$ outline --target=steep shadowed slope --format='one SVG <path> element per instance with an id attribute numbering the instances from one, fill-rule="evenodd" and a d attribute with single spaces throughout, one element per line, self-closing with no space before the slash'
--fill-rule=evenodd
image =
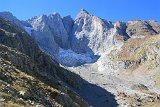
<path id="1" fill-rule="evenodd" d="M 37 105 L 50 107 L 55 106 L 62 107 L 60 106 L 69 107 L 73 107 L 77 106 L 77 107 L 81 106 L 82 107 L 89 105 L 72 90 L 68 86 L 68 84 L 76 89 L 80 86 L 77 84 L 78 80 L 76 81 L 77 76 L 70 72 L 64 69 L 59 67 L 58 63 L 53 60 L 48 56 L 41 51 L 36 44 L 27 33 L 17 26 L 1 18 L 0 19 L 0 88 L 1 86 L 0 93 L 0 106 L 10 107 L 11 106 L 28 106 L 28 107 Z"/>

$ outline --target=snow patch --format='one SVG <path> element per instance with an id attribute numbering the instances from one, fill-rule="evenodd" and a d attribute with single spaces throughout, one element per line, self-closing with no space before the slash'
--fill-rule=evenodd
<path id="1" fill-rule="evenodd" d="M 59 62 L 63 65 L 68 66 L 76 66 L 86 63 L 92 63 L 94 62 L 99 58 L 95 56 L 96 57 L 89 55 L 91 54 L 80 54 L 76 53 L 70 49 L 66 50 L 65 50 L 61 48 L 59 50 L 58 56 L 57 54 Z"/>

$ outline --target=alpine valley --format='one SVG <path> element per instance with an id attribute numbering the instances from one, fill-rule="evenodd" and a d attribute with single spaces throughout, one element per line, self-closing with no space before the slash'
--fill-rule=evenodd
<path id="1" fill-rule="evenodd" d="M 61 17 L 59 13 L 55 13 L 47 15 L 36 16 L 25 21 L 19 20 L 9 12 L 0 12 L 0 107 L 78 107 L 138 107 L 160 107 L 160 22 L 152 20 L 147 21 L 139 20 L 133 20 L 125 22 L 118 21 L 114 22 L 105 20 L 95 16 L 83 9 L 81 9 L 74 20 L 69 16 Z"/>

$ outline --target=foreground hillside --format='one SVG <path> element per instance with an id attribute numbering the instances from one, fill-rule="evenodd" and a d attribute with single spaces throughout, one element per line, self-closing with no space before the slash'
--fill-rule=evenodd
<path id="1" fill-rule="evenodd" d="M 58 63 L 53 60 L 48 56 L 42 52 L 30 37 L 27 33 L 17 26 L 1 18 L 0 19 L 0 106 L 3 107 L 38 107 L 36 106 L 43 107 L 84 107 L 89 105 L 72 90 L 67 86 L 70 86 L 74 88 L 78 88 L 78 84 L 75 78 L 79 77 L 64 69 L 59 67 Z"/>

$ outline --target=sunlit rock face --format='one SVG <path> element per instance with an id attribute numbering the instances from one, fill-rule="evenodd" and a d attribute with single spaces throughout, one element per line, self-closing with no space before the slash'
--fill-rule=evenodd
<path id="1" fill-rule="evenodd" d="M 122 43 L 124 39 L 127 35 L 120 31 L 120 29 L 125 29 L 125 24 L 124 24 L 120 22 L 115 23 L 107 21 L 92 15 L 90 15 L 87 11 L 82 9 L 77 16 L 74 24 L 72 32 L 71 45 L 72 50 L 79 53 L 87 53 L 100 55 L 107 51 L 112 47 L 118 45 Z M 79 48 L 76 48 L 77 47 Z"/>

